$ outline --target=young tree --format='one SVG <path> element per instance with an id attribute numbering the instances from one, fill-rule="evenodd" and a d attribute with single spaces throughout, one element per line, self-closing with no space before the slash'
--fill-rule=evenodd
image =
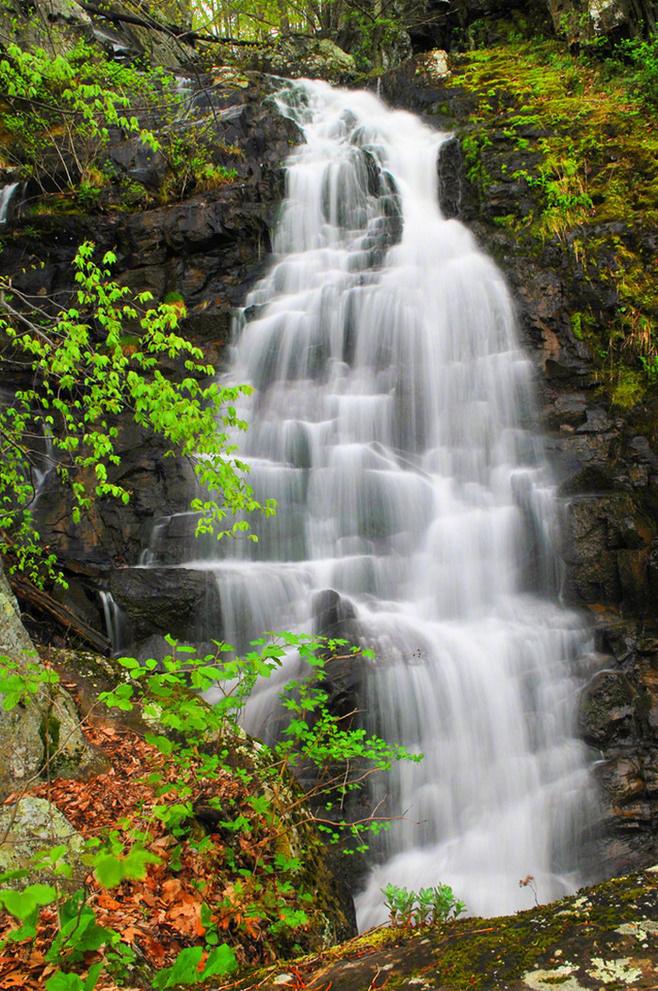
<path id="1" fill-rule="evenodd" d="M 94 245 L 88 242 L 80 246 L 74 260 L 74 287 L 64 308 L 42 297 L 29 297 L 12 287 L 10 277 L 0 277 L 0 377 L 6 382 L 9 368 L 27 384 L 0 398 L 0 553 L 8 559 L 10 570 L 21 570 L 37 581 L 57 575 L 55 557 L 44 553 L 33 515 L 37 473 L 51 467 L 71 490 L 75 523 L 98 497 L 130 501 L 130 491 L 112 481 L 112 467 L 118 464 L 117 441 L 125 417 L 164 442 L 168 453 L 190 459 L 202 493 L 190 505 L 199 515 L 198 530 L 222 536 L 248 530 L 245 512 L 274 513 L 274 502 L 258 503 L 245 479 L 246 467 L 238 458 L 228 432 L 247 429 L 234 404 L 249 386 L 223 387 L 213 380 L 214 369 L 203 361 L 202 352 L 176 332 L 185 307 L 180 302 L 153 304 L 150 293 L 135 293 L 110 278 L 114 255 L 107 251 L 100 265 L 94 260 Z M 174 359 L 182 369 L 182 376 L 163 367 L 163 359 Z"/>

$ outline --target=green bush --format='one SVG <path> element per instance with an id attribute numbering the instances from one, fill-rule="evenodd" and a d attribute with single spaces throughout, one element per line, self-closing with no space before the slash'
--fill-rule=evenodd
<path id="1" fill-rule="evenodd" d="M 217 870 L 218 853 L 233 874 L 230 898 L 239 901 L 245 927 L 257 922 L 276 942 L 284 931 L 293 933 L 310 925 L 314 896 L 299 882 L 305 851 L 291 852 L 304 839 L 303 824 L 315 822 L 332 844 L 348 838 L 352 849 L 363 849 L 366 834 L 387 827 L 373 815 L 351 820 L 347 813 L 349 796 L 361 789 L 371 774 L 388 770 L 393 761 L 422 759 L 334 716 L 329 709 L 325 680 L 331 660 L 365 653 L 341 641 L 283 633 L 254 642 L 245 658 L 235 658 L 229 645 L 218 643 L 216 653 L 203 656 L 168 637 L 172 653 L 161 661 L 121 658 L 127 677 L 98 699 L 110 708 L 136 713 L 151 730 L 145 738 L 164 758 L 153 765 L 146 781 L 160 802 L 100 837 L 88 840 L 81 858 L 101 888 L 116 889 L 118 899 L 122 883 L 145 879 L 151 866 L 160 864 L 163 847 L 153 842 L 166 829 L 168 865 L 175 871 L 188 851 L 196 858 L 209 857 L 207 870 Z M 46 984 L 47 991 L 92 990 L 104 968 L 115 976 L 134 962 L 134 953 L 115 930 L 97 924 L 93 890 L 64 891 L 59 882 L 73 874 L 63 846 L 38 853 L 33 864 L 0 876 L 0 904 L 17 922 L 4 943 L 34 942 L 43 909 L 57 909 L 58 921 L 44 958 L 59 969 Z M 204 898 L 201 915 L 202 933 L 193 945 L 184 947 L 173 964 L 158 971 L 151 983 L 158 990 L 228 974 L 238 966 L 235 949 L 226 942 L 228 930 L 217 926 L 225 902 L 208 903 L 210 889 L 198 879 Z M 277 742 L 270 745 L 247 740 L 238 723 L 243 709 L 259 680 L 271 677 L 291 650 L 306 664 L 306 677 L 287 682 L 279 696 L 282 713 L 288 716 Z M 0 656 L 0 688 L 5 711 L 30 702 L 40 688 L 47 689 L 58 681 L 54 672 L 31 665 L 22 682 L 18 665 Z M 201 792 L 218 817 L 219 848 L 205 835 L 200 838 L 193 797 Z M 460 907 L 439 888 L 432 890 L 431 908 L 435 918 L 448 916 Z M 290 771 L 314 769 L 315 785 L 305 794 L 294 784 Z M 15 888 L 38 866 L 40 873 L 50 871 L 49 882 Z M 249 869 L 237 863 L 237 852 L 245 845 L 257 852 Z M 213 689 L 218 701 L 210 706 L 201 695 Z M 281 837 L 288 837 L 288 854 Z M 89 971 L 89 954 L 96 955 Z"/>

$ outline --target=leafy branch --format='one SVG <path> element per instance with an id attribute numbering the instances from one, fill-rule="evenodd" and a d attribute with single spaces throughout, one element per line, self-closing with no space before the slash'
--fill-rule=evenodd
<path id="1" fill-rule="evenodd" d="M 46 461 L 72 493 L 72 521 L 77 524 L 97 499 L 111 498 L 127 504 L 132 493 L 112 478 L 112 469 L 120 464 L 119 444 L 122 416 L 163 442 L 166 454 L 184 457 L 190 462 L 203 494 L 192 501 L 192 508 L 199 513 L 198 530 L 220 537 L 249 530 L 244 515 L 253 512 L 274 513 L 274 502 L 258 503 L 245 480 L 246 467 L 239 459 L 229 433 L 247 429 L 235 410 L 238 398 L 249 391 L 248 386 L 221 386 L 213 380 L 214 368 L 204 362 L 202 352 L 176 332 L 185 308 L 178 303 L 153 304 L 151 293 L 136 293 L 112 280 L 110 270 L 117 257 L 108 251 L 99 265 L 94 259 L 94 244 L 87 242 L 79 247 L 74 262 L 76 288 L 65 308 L 37 306 L 5 277 L 0 277 L 0 365 L 19 362 L 31 369 L 31 382 L 0 403 L 0 441 L 3 457 L 0 467 L 0 553 L 11 557 L 11 570 L 25 571 L 36 582 L 45 574 L 56 578 L 55 559 L 43 550 L 33 517 L 36 467 Z M 163 370 L 164 358 L 183 367 L 183 378 Z M 227 526 L 228 515 L 240 516 Z M 44 438 L 48 439 L 48 452 L 44 455 Z"/>

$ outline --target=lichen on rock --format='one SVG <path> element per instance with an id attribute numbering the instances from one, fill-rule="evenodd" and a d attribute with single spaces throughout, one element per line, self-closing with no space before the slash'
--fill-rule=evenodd
<path id="1" fill-rule="evenodd" d="M 78 713 L 71 697 L 64 689 L 55 685 L 44 685 L 32 695 L 8 711 L 0 705 L 0 798 L 25 787 L 41 777 L 82 776 L 98 763 L 98 755 L 89 745 L 82 734 Z M 0 657 L 5 657 L 18 666 L 18 671 L 40 663 L 34 646 L 21 621 L 18 605 L 4 574 L 0 570 Z"/>
<path id="2" fill-rule="evenodd" d="M 9 872 L 27 868 L 36 854 L 61 846 L 66 847 L 65 860 L 73 869 L 84 847 L 84 840 L 59 810 L 46 799 L 33 796 L 25 796 L 15 803 L 0 809 L 0 872 Z M 29 878 L 33 882 L 38 876 L 33 872 Z"/>

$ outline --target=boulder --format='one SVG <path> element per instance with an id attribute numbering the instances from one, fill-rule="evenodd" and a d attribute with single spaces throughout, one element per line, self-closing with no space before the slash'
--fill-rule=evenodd
<path id="1" fill-rule="evenodd" d="M 283 36 L 274 43 L 261 47 L 251 47 L 242 51 L 240 57 L 242 67 L 294 78 L 304 77 L 325 79 L 334 82 L 339 82 L 349 78 L 356 71 L 355 58 L 328 38 L 315 38 Z"/>
<path id="2" fill-rule="evenodd" d="M 7 711 L 0 706 L 0 799 L 42 777 L 77 777 L 87 773 L 98 763 L 98 756 L 83 737 L 77 710 L 69 694 L 59 686 L 39 684 L 39 675 L 44 672 L 35 649 L 21 621 L 18 606 L 4 574 L 0 570 L 0 656 L 6 658 L 33 683 L 34 687 L 23 700 Z"/>
<path id="3" fill-rule="evenodd" d="M 26 795 L 16 803 L 0 809 L 0 872 L 12 871 L 28 867 L 34 856 L 55 846 L 63 846 L 67 849 L 63 856 L 67 863 L 74 868 L 84 846 L 83 839 L 57 807 L 45 799 Z M 35 882 L 35 876 L 32 872 L 28 881 Z M 41 879 L 42 871 L 37 875 Z"/>
<path id="4" fill-rule="evenodd" d="M 128 642 L 139 644 L 156 635 L 169 634 L 179 640 L 190 642 L 202 642 L 221 635 L 221 613 L 216 579 L 213 572 L 182 568 L 156 568 L 127 568 L 114 570 L 111 577 L 110 591 L 127 622 L 126 638 Z"/>

